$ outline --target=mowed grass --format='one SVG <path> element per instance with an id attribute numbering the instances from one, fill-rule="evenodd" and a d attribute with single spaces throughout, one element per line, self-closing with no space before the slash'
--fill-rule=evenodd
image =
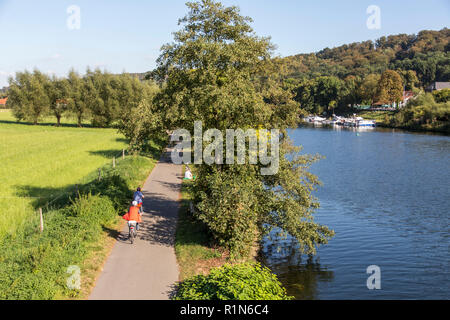
<path id="1" fill-rule="evenodd" d="M 105 164 L 112 162 L 112 157 L 120 152 L 127 144 L 123 136 L 113 129 L 78 128 L 73 126 L 63 126 L 58 128 L 51 125 L 36 126 L 16 123 L 10 112 L 0 112 L 0 238 L 7 233 L 12 233 L 34 215 L 39 206 L 44 205 L 68 190 L 73 191 L 75 184 L 87 183 L 86 177 Z"/>

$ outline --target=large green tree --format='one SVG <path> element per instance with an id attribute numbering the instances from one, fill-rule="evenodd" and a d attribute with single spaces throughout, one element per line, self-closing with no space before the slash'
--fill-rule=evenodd
<path id="1" fill-rule="evenodd" d="M 364 104 L 372 105 L 375 103 L 378 85 L 381 76 L 377 74 L 369 74 L 369 75 L 365 77 L 360 86 L 360 93 L 363 105 Z"/>
<path id="2" fill-rule="evenodd" d="M 189 14 L 179 21 L 183 28 L 174 34 L 174 42 L 164 46 L 159 61 L 158 79 L 167 79 L 165 86 L 155 100 L 162 113 L 165 126 L 169 129 L 184 128 L 193 133 L 194 121 L 202 121 L 204 129 L 218 129 L 225 136 L 225 129 L 276 128 L 282 130 L 278 173 L 266 176 L 261 174 L 262 164 L 252 165 L 247 161 L 245 165 L 221 164 L 212 165 L 202 164 L 198 166 L 198 178 L 193 185 L 198 218 L 204 222 L 219 243 L 229 248 L 234 256 L 246 255 L 256 239 L 275 226 L 287 232 L 297 239 L 303 252 L 314 253 L 317 245 L 326 243 L 333 234 L 331 230 L 314 222 L 313 214 L 319 203 L 310 195 L 318 183 L 317 178 L 308 172 L 307 167 L 318 158 L 299 154 L 299 149 L 292 146 L 285 131 L 290 126 L 296 124 L 300 106 L 293 100 L 291 92 L 282 88 L 278 72 L 277 61 L 270 58 L 274 47 L 268 38 L 257 37 L 249 25 L 251 18 L 240 15 L 238 7 L 225 7 L 220 3 L 209 0 L 186 3 L 190 10 Z"/>
<path id="3" fill-rule="evenodd" d="M 118 120 L 117 126 L 120 132 L 123 133 L 130 143 L 130 150 L 135 151 L 142 150 L 145 146 L 146 142 L 150 136 L 154 137 L 162 132 L 162 128 L 160 115 L 157 111 L 154 102 L 155 95 L 160 91 L 158 86 L 151 81 L 141 82 L 137 79 L 126 76 L 121 77 L 122 84 L 119 91 L 119 95 L 120 105 L 122 106 L 120 116 Z"/>
<path id="4" fill-rule="evenodd" d="M 401 76 L 396 72 L 392 70 L 386 70 L 381 76 L 377 89 L 377 100 L 384 104 L 388 104 L 397 103 L 401 101 L 403 94 L 403 82 Z"/>
<path id="5" fill-rule="evenodd" d="M 69 104 L 69 109 L 72 114 L 76 116 L 78 126 L 82 128 L 83 119 L 85 119 L 89 113 L 89 108 L 85 101 L 86 95 L 85 97 L 84 80 L 74 70 L 70 70 L 68 77 L 68 81 L 70 85 Z"/>
<path id="6" fill-rule="evenodd" d="M 48 76 L 35 69 L 32 73 L 26 71 L 16 73 L 16 78 L 9 78 L 9 97 L 8 104 L 13 109 L 13 113 L 16 118 L 20 120 L 26 120 L 31 122 L 36 125 L 42 117 L 48 113 L 50 101 L 46 89 L 46 87 L 50 81 Z"/>
<path id="7" fill-rule="evenodd" d="M 56 117 L 57 121 L 57 126 L 60 126 L 62 117 L 65 112 L 69 109 L 69 104 L 68 100 L 70 96 L 70 87 L 68 79 L 59 79 L 54 75 L 51 80 L 51 81 L 47 82 L 46 88 L 47 94 L 49 98 L 50 108 L 50 112 Z"/>
<path id="8" fill-rule="evenodd" d="M 345 84 L 339 78 L 332 76 L 323 76 L 325 77 L 320 77 L 315 80 L 314 97 L 316 104 L 317 104 L 325 108 L 329 112 L 333 111 L 337 106 L 339 102 L 345 93 Z"/>

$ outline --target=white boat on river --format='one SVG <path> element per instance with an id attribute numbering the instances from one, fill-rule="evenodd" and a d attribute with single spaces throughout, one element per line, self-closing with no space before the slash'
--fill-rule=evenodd
<path id="1" fill-rule="evenodd" d="M 317 116 L 309 116 L 304 118 L 303 120 L 308 123 L 312 123 L 316 125 L 333 125 L 349 127 L 365 127 L 369 128 L 372 127 L 376 127 L 376 122 L 373 120 L 367 120 L 360 117 L 356 117 L 348 118 L 336 116 L 334 115 L 332 120 L 328 120 L 325 118 Z"/>

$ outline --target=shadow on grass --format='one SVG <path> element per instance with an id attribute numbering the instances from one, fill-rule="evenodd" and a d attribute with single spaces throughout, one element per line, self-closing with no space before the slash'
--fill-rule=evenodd
<path id="1" fill-rule="evenodd" d="M 20 197 L 33 198 L 31 203 L 34 209 L 51 207 L 54 208 L 58 208 L 65 204 L 69 203 L 71 198 L 75 198 L 76 192 L 76 186 L 61 188 L 44 187 L 30 186 L 15 186 L 16 192 L 15 196 Z"/>
<path id="2" fill-rule="evenodd" d="M 121 232 L 117 230 L 109 228 L 109 227 L 102 226 L 103 231 L 107 233 L 108 237 L 115 239 L 119 239 L 120 235 L 121 237 Z"/>
<path id="3" fill-rule="evenodd" d="M 101 156 L 108 159 L 112 159 L 113 157 L 118 158 L 122 156 L 122 149 L 111 149 L 109 150 L 104 150 L 94 151 L 90 151 L 89 154 L 97 156 Z"/>
<path id="4" fill-rule="evenodd" d="M 208 247 L 212 247 L 213 243 L 212 238 L 210 232 L 205 224 L 194 217 L 190 210 L 190 199 L 186 199 L 183 197 L 180 208 L 178 216 L 178 220 L 176 234 L 176 244 L 181 246 L 188 245 L 196 245 Z M 188 182 L 184 182 L 182 186 L 182 190 L 183 194 L 189 194 L 193 188 L 192 183 Z"/>
<path id="5" fill-rule="evenodd" d="M 116 138 L 115 141 L 118 142 L 128 144 L 129 142 L 129 140 L 125 138 Z"/>
<path id="6" fill-rule="evenodd" d="M 0 123 L 7 124 L 14 124 L 25 125 L 35 127 L 43 126 L 46 127 L 58 127 L 56 123 L 52 122 L 42 122 L 35 124 L 31 122 L 23 121 L 4 120 L 0 120 Z M 61 123 L 59 127 L 64 128 L 64 127 L 69 128 L 78 128 L 80 127 L 76 124 L 68 123 Z M 90 124 L 86 123 L 82 123 L 82 128 L 97 128 Z"/>
<path id="7" fill-rule="evenodd" d="M 84 184 L 76 185 L 72 185 L 60 188 L 44 187 L 30 186 L 24 185 L 15 186 L 17 197 L 22 197 L 33 198 L 31 204 L 36 210 L 42 208 L 47 210 L 58 209 L 65 207 L 68 205 L 81 194 L 88 194 L 104 196 L 110 199 L 117 210 L 128 205 L 133 193 L 124 179 L 114 172 L 113 172 L 99 180 L 96 179 Z"/>

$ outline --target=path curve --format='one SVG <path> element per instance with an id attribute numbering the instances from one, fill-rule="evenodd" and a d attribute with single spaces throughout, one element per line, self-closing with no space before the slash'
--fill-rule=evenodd
<path id="1" fill-rule="evenodd" d="M 142 189 L 144 196 L 144 213 L 142 226 L 138 233 L 137 239 L 133 245 L 128 240 L 128 227 L 125 225 L 103 269 L 89 298 L 91 300 L 164 300 L 169 299 L 170 294 L 179 277 L 179 272 L 174 249 L 175 233 L 180 202 L 180 194 L 182 178 L 180 165 L 175 165 L 171 162 L 170 155 L 171 150 L 167 149 L 158 163 L 153 170 Z"/>

